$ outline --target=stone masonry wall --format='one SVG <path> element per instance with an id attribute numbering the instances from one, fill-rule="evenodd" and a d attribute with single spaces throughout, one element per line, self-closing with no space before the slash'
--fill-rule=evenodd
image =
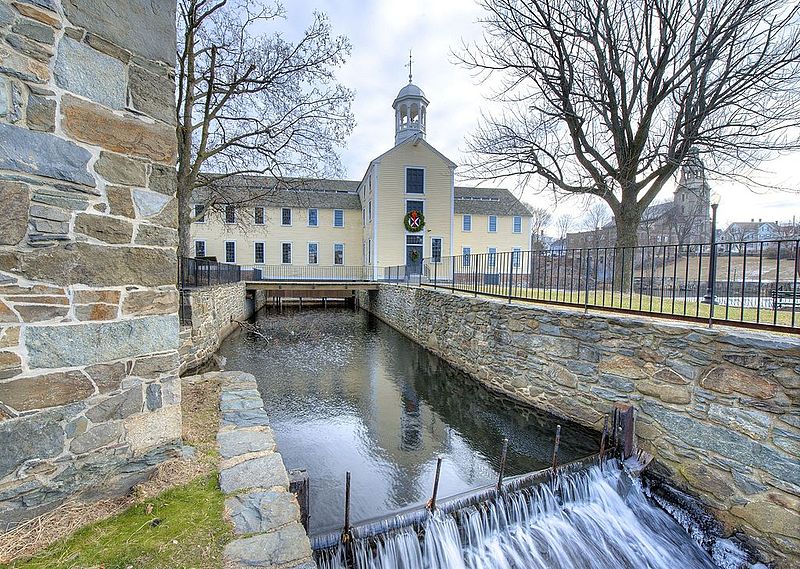
<path id="1" fill-rule="evenodd" d="M 184 305 L 188 304 L 191 317 L 191 326 L 186 326 L 181 330 L 182 342 L 180 350 L 181 362 L 181 373 L 199 367 L 211 358 L 225 338 L 239 326 L 235 322 L 250 317 L 246 300 L 245 282 L 229 284 L 192 289 L 186 289 L 182 292 Z"/>
<path id="2" fill-rule="evenodd" d="M 86 499 L 126 489 L 160 461 L 174 453 L 181 432 L 176 275 L 177 213 L 174 163 L 176 152 L 174 102 L 175 0 L 0 0 L 0 202 L 4 210 L 0 220 L 0 531 L 19 520 L 29 518 L 80 492 Z"/>
<path id="3" fill-rule="evenodd" d="M 728 529 L 743 531 L 767 557 L 786 567 L 800 563 L 800 412 L 800 337 L 706 327 L 653 319 L 613 316 L 479 299 L 429 289 L 382 285 L 378 291 L 360 293 L 361 306 L 491 388 L 555 414 L 598 429 L 615 403 L 624 401 L 637 407 L 636 432 L 639 446 L 655 455 L 660 473 L 707 504 Z"/>

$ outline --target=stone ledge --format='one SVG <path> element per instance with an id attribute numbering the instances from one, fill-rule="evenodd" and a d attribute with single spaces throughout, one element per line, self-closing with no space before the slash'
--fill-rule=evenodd
<path id="1" fill-rule="evenodd" d="M 234 533 L 239 537 L 226 546 L 224 552 L 224 566 L 231 569 L 238 568 L 315 569 L 309 539 L 300 522 L 301 514 L 297 499 L 289 490 L 289 477 L 280 455 L 277 451 L 274 437 L 254 376 L 240 372 L 212 372 L 199 377 L 205 379 L 218 378 L 221 384 L 220 405 L 221 415 L 217 444 L 222 460 L 219 477 L 221 490 L 227 495 L 225 502 L 225 516 L 234 525 Z"/>

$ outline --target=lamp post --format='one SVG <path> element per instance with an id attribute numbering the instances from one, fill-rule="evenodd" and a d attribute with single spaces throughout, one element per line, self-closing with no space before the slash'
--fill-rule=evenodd
<path id="1" fill-rule="evenodd" d="M 710 197 L 710 203 L 712 211 L 711 232 L 711 248 L 707 289 L 703 302 L 712 305 L 711 312 L 713 316 L 713 305 L 715 301 L 716 264 L 717 253 L 716 248 L 716 229 L 717 211 L 720 201 L 720 195 L 714 192 Z"/>

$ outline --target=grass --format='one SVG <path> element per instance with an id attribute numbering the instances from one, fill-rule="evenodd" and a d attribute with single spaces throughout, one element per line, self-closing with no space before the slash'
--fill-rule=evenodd
<path id="1" fill-rule="evenodd" d="M 198 477 L 188 484 L 167 491 L 150 500 L 135 505 L 109 519 L 87 526 L 66 539 L 56 543 L 24 562 L 15 563 L 7 567 L 18 569 L 60 569 L 85 568 L 120 569 L 133 568 L 140 569 L 222 567 L 221 553 L 232 532 L 222 517 L 224 497 L 218 488 L 216 474 Z"/>
<path id="2" fill-rule="evenodd" d="M 160 466 L 149 481 L 134 489 L 129 496 L 92 504 L 69 503 L 0 536 L 0 559 L 18 558 L 0 569 L 107 569 L 192 568 L 203 569 L 222 568 L 222 548 L 232 537 L 232 530 L 223 518 L 224 497 L 218 486 L 216 469 L 219 461 L 215 440 L 219 419 L 219 383 L 212 381 L 197 382 L 185 379 L 182 387 L 183 441 L 196 449 L 195 458 L 169 461 Z"/>

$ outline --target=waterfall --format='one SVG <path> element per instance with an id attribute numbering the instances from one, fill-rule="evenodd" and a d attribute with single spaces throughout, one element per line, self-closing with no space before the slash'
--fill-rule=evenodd
<path id="1" fill-rule="evenodd" d="M 664 511 L 649 501 L 637 479 L 632 479 L 612 460 L 603 467 L 593 466 L 585 471 L 563 474 L 543 484 L 504 494 L 488 501 L 445 512 L 437 511 L 414 525 L 396 528 L 382 534 L 360 538 L 356 530 L 349 548 L 354 567 L 358 569 L 574 569 L 609 568 L 696 569 L 717 567 L 711 557 Z M 346 547 L 340 544 L 315 553 L 319 569 L 347 569 Z"/>

